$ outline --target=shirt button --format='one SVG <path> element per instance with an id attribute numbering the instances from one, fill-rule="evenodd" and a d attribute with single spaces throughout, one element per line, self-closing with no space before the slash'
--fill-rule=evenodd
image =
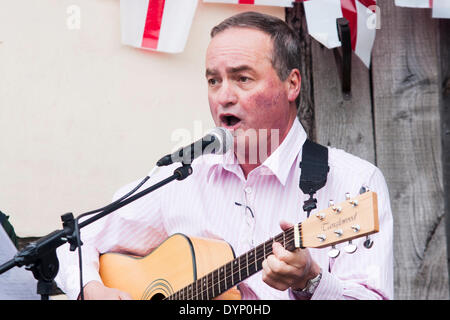
<path id="1" fill-rule="evenodd" d="M 249 187 L 247 187 L 243 190 L 248 194 L 250 194 L 252 190 L 252 188 L 248 186 Z"/>

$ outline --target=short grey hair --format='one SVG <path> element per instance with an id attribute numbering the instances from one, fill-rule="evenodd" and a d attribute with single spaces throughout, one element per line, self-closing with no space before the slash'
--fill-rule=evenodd
<path id="1" fill-rule="evenodd" d="M 213 27 L 210 34 L 212 38 L 221 32 L 230 28 L 236 27 L 256 29 L 261 31 L 269 35 L 273 42 L 272 65 L 282 81 L 286 80 L 292 69 L 300 69 L 299 65 L 300 61 L 300 45 L 298 35 L 282 20 L 273 16 L 256 12 L 244 12 L 230 17 Z"/>

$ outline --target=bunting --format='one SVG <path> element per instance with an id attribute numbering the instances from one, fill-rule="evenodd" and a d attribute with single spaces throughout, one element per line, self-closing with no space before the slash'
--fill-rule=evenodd
<path id="1" fill-rule="evenodd" d="M 395 4 L 400 7 L 419 8 L 432 8 L 432 18 L 450 18 L 450 0 L 395 0 Z"/>
<path id="2" fill-rule="evenodd" d="M 294 0 L 203 0 L 203 2 L 208 3 L 217 3 L 238 4 L 245 4 L 260 5 L 271 6 L 288 7 L 292 7 L 293 5 Z M 301 2 L 299 1 L 297 0 L 297 2 Z"/>
<path id="3" fill-rule="evenodd" d="M 151 50 L 172 53 L 178 53 L 183 51 L 187 40 L 190 28 L 197 5 L 197 0 L 120 0 L 120 11 L 122 43 L 131 46 Z"/>
<path id="4" fill-rule="evenodd" d="M 355 53 L 368 68 L 370 66 L 371 54 L 376 32 L 376 0 L 305 0 L 304 5 L 305 13 L 308 29 L 310 35 L 329 49 L 341 46 L 336 25 L 336 19 L 344 17 L 348 20 L 351 34 L 351 42 L 352 48 Z"/>

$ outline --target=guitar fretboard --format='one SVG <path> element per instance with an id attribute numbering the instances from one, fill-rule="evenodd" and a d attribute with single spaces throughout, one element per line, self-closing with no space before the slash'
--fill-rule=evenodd
<path id="1" fill-rule="evenodd" d="M 285 249 L 291 251 L 295 249 L 295 238 L 294 227 L 292 227 L 233 260 L 217 269 L 198 279 L 189 285 L 165 298 L 169 300 L 208 300 L 213 299 L 234 286 L 262 269 L 262 263 L 272 252 L 272 246 L 274 242 L 278 242 L 282 244 Z M 301 224 L 299 224 L 300 234 L 301 239 Z"/>

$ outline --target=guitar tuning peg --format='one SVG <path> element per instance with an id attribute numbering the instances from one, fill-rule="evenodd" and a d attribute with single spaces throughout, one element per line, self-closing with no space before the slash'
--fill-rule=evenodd
<path id="1" fill-rule="evenodd" d="M 348 244 L 344 249 L 346 253 L 352 254 L 357 250 L 357 246 L 354 244 L 353 244 L 351 240 L 350 240 Z"/>
<path id="2" fill-rule="evenodd" d="M 322 212 L 318 212 L 317 214 L 316 212 L 316 217 L 320 219 L 321 220 L 323 220 L 325 218 L 325 214 Z"/>
<path id="3" fill-rule="evenodd" d="M 369 187 L 367 185 L 363 185 L 360 190 L 359 193 L 360 194 L 362 194 L 370 191 Z"/>
<path id="4" fill-rule="evenodd" d="M 327 253 L 330 258 L 337 258 L 339 256 L 340 252 L 340 250 L 338 249 L 333 245 L 331 250 Z"/>
<path id="5" fill-rule="evenodd" d="M 338 206 L 338 207 L 335 206 L 333 202 L 333 205 L 331 207 L 332 209 L 335 214 L 339 214 L 342 210 L 342 208 Z"/>
<path id="6" fill-rule="evenodd" d="M 345 194 L 345 198 L 346 200 L 350 200 L 351 197 L 349 192 L 348 192 L 346 193 Z"/>
<path id="7" fill-rule="evenodd" d="M 335 204 L 333 200 L 329 200 L 328 205 L 330 207 L 334 207 Z"/>
<path id="8" fill-rule="evenodd" d="M 364 242 L 364 244 L 363 242 L 365 248 L 369 249 L 373 246 L 374 242 L 375 241 L 371 240 L 369 236 L 366 236 L 366 240 Z"/>

